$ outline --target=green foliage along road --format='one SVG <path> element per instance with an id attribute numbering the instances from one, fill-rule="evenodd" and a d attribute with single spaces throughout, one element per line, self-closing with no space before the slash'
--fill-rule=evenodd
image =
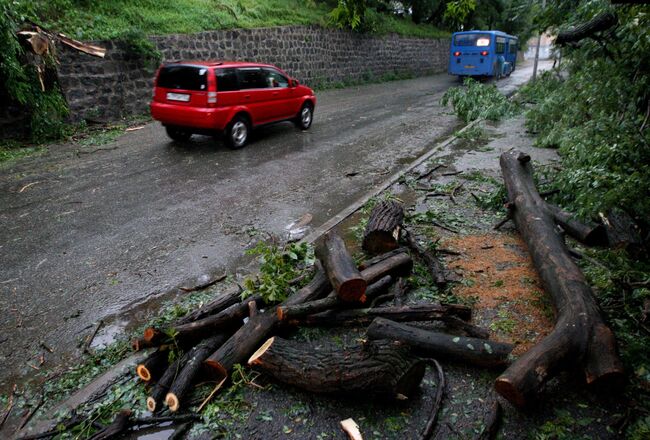
<path id="1" fill-rule="evenodd" d="M 635 218 L 647 243 L 650 226 L 650 138 L 649 133 L 650 99 L 650 5 L 627 5 L 613 6 L 606 0 L 575 1 L 548 0 L 546 10 L 535 19 L 541 28 L 557 32 L 588 21 L 601 12 L 612 11 L 618 16 L 618 25 L 610 30 L 561 49 L 562 63 L 559 70 L 547 73 L 522 91 L 524 97 L 536 105 L 526 113 L 527 128 L 538 135 L 538 146 L 557 148 L 562 160 L 562 168 L 549 176 L 560 193 L 553 198 L 555 202 L 587 218 L 592 217 L 613 208 L 622 209 Z M 648 316 L 650 305 L 650 265 L 646 253 L 629 253 L 623 250 L 584 250 L 589 257 L 581 261 L 585 274 L 592 285 L 602 308 L 615 331 L 621 353 L 631 379 L 627 391 L 632 410 L 637 419 L 628 429 L 628 438 L 637 439 L 646 438 L 650 432 L 650 364 Z"/>

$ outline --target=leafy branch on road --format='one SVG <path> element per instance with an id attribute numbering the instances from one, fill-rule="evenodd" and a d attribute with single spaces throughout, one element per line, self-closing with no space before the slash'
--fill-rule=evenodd
<path id="1" fill-rule="evenodd" d="M 517 107 L 500 92 L 494 84 L 484 84 L 470 78 L 465 78 L 463 86 L 453 87 L 446 91 L 441 100 L 443 106 L 451 105 L 454 109 L 454 113 L 466 123 L 479 119 L 485 119 L 493 121 L 498 121 L 504 118 L 515 114 Z"/>

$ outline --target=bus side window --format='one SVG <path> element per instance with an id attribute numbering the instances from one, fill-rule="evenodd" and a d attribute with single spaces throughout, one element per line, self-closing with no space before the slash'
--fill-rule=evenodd
<path id="1" fill-rule="evenodd" d="M 517 40 L 510 40 L 509 43 L 509 53 L 512 54 L 516 54 L 517 52 Z"/>
<path id="2" fill-rule="evenodd" d="M 497 54 L 501 54 L 505 53 L 505 45 L 506 41 L 505 38 L 501 37 L 497 37 L 496 40 L 496 52 Z"/>

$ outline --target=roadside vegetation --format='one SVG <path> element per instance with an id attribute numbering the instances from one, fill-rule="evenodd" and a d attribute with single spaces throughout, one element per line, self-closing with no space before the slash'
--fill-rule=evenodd
<path id="1" fill-rule="evenodd" d="M 538 28 L 555 33 L 586 22 L 598 14 L 609 11 L 618 16 L 618 24 L 607 32 L 561 48 L 562 63 L 519 91 L 520 109 L 525 112 L 526 128 L 536 136 L 536 146 L 557 149 L 562 167 L 546 169 L 539 178 L 549 183 L 544 189 L 555 192 L 550 201 L 588 220 L 599 221 L 602 214 L 615 211 L 627 214 L 637 226 L 642 245 L 625 249 L 590 249 L 578 247 L 583 254 L 580 264 L 595 293 L 609 324 L 615 331 L 622 357 L 629 372 L 630 382 L 627 391 L 633 411 L 627 432 L 630 439 L 646 438 L 650 429 L 650 355 L 647 349 L 650 344 L 650 268 L 647 245 L 650 228 L 650 200 L 647 195 L 650 184 L 650 138 L 648 130 L 650 113 L 650 67 L 647 54 L 650 49 L 647 33 L 650 26 L 650 10 L 647 5 L 613 6 L 605 0 L 575 2 L 552 0 L 534 18 Z M 491 86 L 468 82 L 465 87 L 451 90 L 445 96 L 445 103 L 451 103 L 456 113 L 466 121 L 478 118 L 498 119 L 508 112 L 503 111 L 492 117 L 493 98 L 487 99 Z"/>

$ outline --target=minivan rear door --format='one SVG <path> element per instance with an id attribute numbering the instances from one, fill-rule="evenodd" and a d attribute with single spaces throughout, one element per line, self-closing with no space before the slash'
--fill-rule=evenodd
<path id="1" fill-rule="evenodd" d="M 156 84 L 155 101 L 184 106 L 199 107 L 207 107 L 208 77 L 209 72 L 208 68 L 201 66 L 178 64 L 171 64 L 162 67 L 159 72 Z"/>

